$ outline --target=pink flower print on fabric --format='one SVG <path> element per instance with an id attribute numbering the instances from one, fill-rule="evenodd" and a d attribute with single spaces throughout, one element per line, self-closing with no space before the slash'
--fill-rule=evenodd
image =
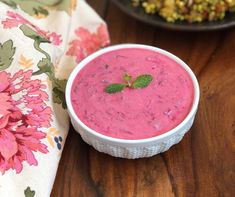
<path id="1" fill-rule="evenodd" d="M 23 18 L 23 17 L 16 13 L 9 11 L 7 11 L 7 16 L 10 18 L 8 18 L 4 21 L 2 21 L 2 23 L 5 29 L 6 28 L 10 28 L 17 27 L 22 24 L 32 24 L 27 20 Z"/>
<path id="2" fill-rule="evenodd" d="M 40 80 L 31 80 L 32 70 L 25 71 L 21 70 L 11 76 L 11 74 L 4 71 L 0 73 L 0 171 L 4 174 L 6 170 L 12 169 L 19 173 L 22 171 L 23 167 L 22 163 L 25 161 L 30 165 L 37 165 L 38 163 L 34 155 L 34 152 L 48 153 L 47 146 L 40 141 L 47 136 L 41 129 L 50 127 L 52 119 L 52 109 L 46 105 L 45 101 L 48 101 L 48 94 L 43 90 L 47 87 L 41 84 Z"/>
<path id="3" fill-rule="evenodd" d="M 75 33 L 78 38 L 73 40 L 69 43 L 70 45 L 70 47 L 66 53 L 66 55 L 72 56 L 76 57 L 76 62 L 78 63 L 84 58 L 94 52 L 100 48 L 105 46 L 109 44 L 109 36 L 106 25 L 104 24 L 100 24 L 100 26 L 98 27 L 96 32 L 92 33 L 89 30 L 82 27 L 79 28 L 75 30 Z"/>
<path id="4" fill-rule="evenodd" d="M 22 17 L 22 16 L 17 13 L 10 11 L 8 11 L 7 14 L 8 18 L 7 18 L 3 21 L 2 22 L 3 26 L 5 29 L 10 28 L 10 29 L 16 27 L 17 27 L 23 24 L 26 24 L 33 28 L 37 33 L 49 40 L 52 44 L 56 45 L 60 45 L 62 42 L 61 36 L 54 32 L 45 31 L 40 29 L 40 28 L 36 26 L 26 19 Z"/>

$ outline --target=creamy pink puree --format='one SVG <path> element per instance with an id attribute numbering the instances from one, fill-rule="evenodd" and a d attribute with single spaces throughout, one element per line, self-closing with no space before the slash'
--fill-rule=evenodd
<path id="1" fill-rule="evenodd" d="M 127 139 L 142 139 L 160 135 L 170 130 L 178 125 L 186 117 L 190 110 L 192 105 L 194 91 L 191 79 L 185 70 L 173 60 L 161 54 L 145 49 L 122 49 L 109 52 L 98 57 L 86 65 L 78 74 L 75 79 L 72 87 L 71 96 L 72 104 L 76 114 L 83 123 L 92 129 L 102 134 L 116 138 Z M 131 89 L 127 88 L 121 92 L 109 94 L 104 91 L 105 87 L 112 83 L 122 83 L 122 76 L 126 73 L 135 77 L 144 74 L 152 74 L 153 80 L 148 87 L 141 89 Z"/>

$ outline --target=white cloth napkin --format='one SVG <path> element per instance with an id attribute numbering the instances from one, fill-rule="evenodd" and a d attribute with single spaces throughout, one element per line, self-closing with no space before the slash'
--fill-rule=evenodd
<path id="1" fill-rule="evenodd" d="M 58 165 L 69 127 L 69 122 L 67 114 L 64 93 L 67 78 L 72 70 L 83 58 L 109 43 L 109 38 L 105 24 L 95 12 L 82 0 L 42 0 L 38 1 L 16 0 L 0 0 L 0 196 L 17 197 L 39 197 L 50 196 Z"/>

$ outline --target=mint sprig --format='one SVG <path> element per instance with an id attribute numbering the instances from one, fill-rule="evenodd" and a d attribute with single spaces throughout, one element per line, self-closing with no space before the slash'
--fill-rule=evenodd
<path id="1" fill-rule="evenodd" d="M 105 89 L 105 92 L 108 93 L 112 94 L 113 93 L 120 92 L 124 89 L 128 87 L 129 88 L 137 89 L 140 88 L 144 88 L 148 86 L 151 82 L 153 79 L 153 77 L 152 76 L 148 74 L 140 75 L 133 81 L 131 75 L 125 74 L 123 77 L 123 79 L 124 83 L 117 83 L 108 85 Z"/>
<path id="2" fill-rule="evenodd" d="M 131 85 L 132 78 L 133 77 L 127 74 L 126 73 L 123 77 L 123 79 L 126 83 L 128 87 L 131 87 L 132 83 Z"/>
<path id="3" fill-rule="evenodd" d="M 135 88 L 142 88 L 146 87 L 150 84 L 153 79 L 154 78 L 150 75 L 142 75 L 138 76 L 134 82 L 133 81 L 132 87 Z"/>
<path id="4" fill-rule="evenodd" d="M 110 94 L 113 93 L 119 92 L 123 90 L 126 86 L 125 84 L 112 84 L 110 85 L 105 88 L 105 92 L 110 93 Z"/>

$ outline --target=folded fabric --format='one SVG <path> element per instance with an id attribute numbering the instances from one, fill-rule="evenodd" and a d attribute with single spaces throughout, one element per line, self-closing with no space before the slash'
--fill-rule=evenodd
<path id="1" fill-rule="evenodd" d="M 0 0 L 0 169 L 1 173 L 0 178 L 0 196 L 17 197 L 25 196 L 30 197 L 37 196 L 42 197 L 50 195 L 59 162 L 69 127 L 69 122 L 67 113 L 64 93 L 67 79 L 70 73 L 73 69 L 83 58 L 109 43 L 109 38 L 105 24 L 93 10 L 82 0 L 39 0 L 35 1 L 21 0 Z"/>

